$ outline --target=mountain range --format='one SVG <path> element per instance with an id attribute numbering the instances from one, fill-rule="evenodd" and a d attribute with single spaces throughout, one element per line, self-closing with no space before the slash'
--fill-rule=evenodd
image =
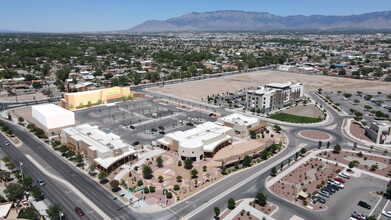
<path id="1" fill-rule="evenodd" d="M 217 11 L 200 13 L 189 13 L 182 16 L 168 19 L 163 21 L 157 20 L 148 20 L 123 32 L 175 32 L 198 31 L 266 31 L 289 30 L 391 30 L 391 11 L 376 12 L 357 15 L 339 16 L 312 15 L 310 16 L 297 15 L 291 16 L 281 16 L 275 15 L 265 12 L 250 12 L 230 10 Z"/>

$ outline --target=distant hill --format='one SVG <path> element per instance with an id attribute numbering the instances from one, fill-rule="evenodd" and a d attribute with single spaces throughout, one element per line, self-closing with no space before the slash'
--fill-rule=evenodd
<path id="1" fill-rule="evenodd" d="M 391 30 L 391 11 L 377 12 L 363 14 L 359 15 L 339 16 L 331 16 L 317 15 L 305 16 L 301 15 L 289 16 L 279 16 L 263 12 L 250 12 L 226 10 L 224 11 L 219 11 L 200 13 L 192 13 L 162 21 L 158 20 L 150 20 L 124 31 L 127 32 L 167 32 L 190 31 L 257 31 L 280 30 Z"/>

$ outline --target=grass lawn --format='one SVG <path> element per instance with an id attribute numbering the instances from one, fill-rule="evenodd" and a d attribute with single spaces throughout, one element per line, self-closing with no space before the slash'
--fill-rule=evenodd
<path id="1" fill-rule="evenodd" d="M 277 120 L 286 122 L 299 123 L 313 123 L 322 121 L 324 119 L 318 118 L 309 117 L 299 116 L 283 113 L 277 113 L 269 116 L 269 118 L 271 118 Z"/>

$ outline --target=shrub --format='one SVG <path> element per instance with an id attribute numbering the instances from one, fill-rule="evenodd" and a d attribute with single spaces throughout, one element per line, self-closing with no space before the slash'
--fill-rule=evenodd
<path id="1" fill-rule="evenodd" d="M 166 192 L 166 196 L 169 200 L 170 199 L 172 198 L 172 193 L 170 192 Z"/>
<path id="2" fill-rule="evenodd" d="M 176 191 L 180 189 L 180 186 L 178 185 L 174 185 L 174 190 Z"/>
<path id="3" fill-rule="evenodd" d="M 155 187 L 151 186 L 150 185 L 149 190 L 152 194 L 153 193 L 155 192 Z"/>

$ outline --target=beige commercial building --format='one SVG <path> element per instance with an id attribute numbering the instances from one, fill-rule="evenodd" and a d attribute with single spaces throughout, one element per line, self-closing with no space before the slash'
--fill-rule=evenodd
<path id="1" fill-rule="evenodd" d="M 113 87 L 104 89 L 88 91 L 83 92 L 69 93 L 64 94 L 64 98 L 61 101 L 61 107 L 71 110 L 88 106 L 93 105 L 105 104 L 110 103 L 121 101 L 123 99 L 129 100 L 134 98 L 134 93 L 130 91 L 130 87 Z"/>
<path id="2" fill-rule="evenodd" d="M 260 133 L 261 131 L 266 129 L 267 123 L 263 122 L 261 122 L 259 118 L 247 116 L 238 113 L 234 113 L 234 114 L 229 115 L 217 119 L 217 123 L 234 129 L 235 135 L 242 137 L 246 137 L 250 135 L 250 131 L 253 130 L 257 133 Z"/>
<path id="3" fill-rule="evenodd" d="M 62 129 L 61 136 L 61 142 L 67 145 L 69 149 L 82 154 L 86 156 L 87 160 L 96 164 L 99 170 L 103 170 L 108 173 L 112 172 L 114 170 L 119 166 L 131 160 L 136 153 L 129 145 L 123 142 L 119 136 L 113 133 L 109 133 L 99 130 L 98 126 L 92 126 L 88 124 L 83 124 L 75 127 Z"/>

